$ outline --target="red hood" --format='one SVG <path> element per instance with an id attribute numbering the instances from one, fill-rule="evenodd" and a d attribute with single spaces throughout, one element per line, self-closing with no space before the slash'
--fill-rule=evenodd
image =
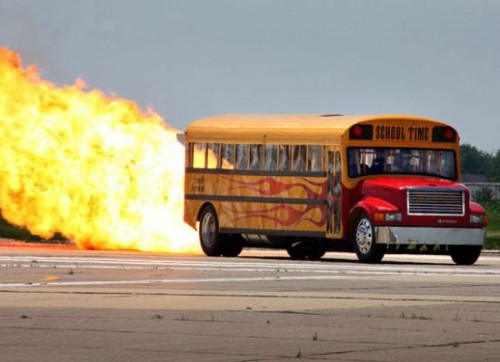
<path id="1" fill-rule="evenodd" d="M 433 215 L 407 215 L 407 209 L 408 195 L 407 190 L 413 188 L 423 188 L 452 189 L 464 191 L 465 215 L 447 216 L 446 220 L 454 220 L 454 227 L 485 227 L 487 223 L 479 224 L 471 224 L 469 221 L 470 209 L 470 195 L 468 190 L 464 185 L 454 181 L 428 177 L 386 177 L 369 178 L 363 181 L 354 189 L 351 195 L 354 204 L 359 205 L 367 211 L 370 215 L 376 212 L 394 212 L 397 210 L 402 213 L 402 225 L 407 226 L 415 226 L 444 227 L 440 222 L 440 218 Z M 484 212 L 478 204 L 471 203 L 475 214 L 483 214 Z"/>
<path id="2" fill-rule="evenodd" d="M 463 185 L 454 181 L 449 180 L 426 177 L 419 178 L 409 177 L 380 177 L 372 179 L 368 179 L 363 182 L 363 188 L 383 188 L 404 189 L 412 187 L 439 187 L 452 188 L 465 189 L 467 188 Z"/>
<path id="3" fill-rule="evenodd" d="M 357 197 L 361 198 L 370 196 L 382 199 L 396 206 L 402 210 L 406 209 L 406 190 L 410 188 L 425 188 L 429 187 L 436 188 L 443 188 L 463 190 L 465 194 L 468 201 L 468 192 L 466 187 L 459 183 L 450 180 L 427 177 L 399 177 L 380 177 L 371 179 L 367 179 L 362 182 L 357 190 Z"/>

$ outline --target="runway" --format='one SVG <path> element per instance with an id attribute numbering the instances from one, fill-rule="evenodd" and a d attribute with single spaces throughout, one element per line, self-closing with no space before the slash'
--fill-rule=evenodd
<path id="1" fill-rule="evenodd" d="M 271 250 L 245 250 L 239 258 L 210 258 L 200 255 L 180 255 L 77 250 L 70 246 L 31 245 L 0 241 L 0 343 L 3 361 L 47 360 L 102 361 L 118 358 L 124 361 L 148 360 L 197 361 L 278 361 L 294 358 L 305 360 L 366 361 L 411 361 L 434 360 L 473 361 L 498 360 L 500 356 L 500 255 L 484 253 L 475 266 L 455 266 L 448 256 L 387 255 L 383 263 L 376 265 L 359 264 L 351 253 L 328 253 L 322 261 L 293 261 L 284 252 Z"/>

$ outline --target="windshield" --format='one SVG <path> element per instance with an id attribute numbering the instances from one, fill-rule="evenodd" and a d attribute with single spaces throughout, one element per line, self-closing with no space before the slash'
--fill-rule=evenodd
<path id="1" fill-rule="evenodd" d="M 349 177 L 354 178 L 369 175 L 424 175 L 433 176 L 456 180 L 457 176 L 455 154 L 454 150 L 417 149 L 407 148 L 348 148 L 348 171 Z"/>

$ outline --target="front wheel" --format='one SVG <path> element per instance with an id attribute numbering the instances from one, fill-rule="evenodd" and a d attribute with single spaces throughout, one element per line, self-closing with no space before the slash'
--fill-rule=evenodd
<path id="1" fill-rule="evenodd" d="M 356 219 L 351 235 L 351 239 L 357 256 L 359 261 L 365 263 L 377 263 L 381 261 L 385 254 L 386 248 L 386 244 L 377 244 L 375 236 L 374 228 L 367 214 L 362 212 Z"/>
<path id="2" fill-rule="evenodd" d="M 453 261 L 458 265 L 471 265 L 475 263 L 478 259 L 480 255 L 482 247 L 481 245 L 455 245 L 450 247 L 450 255 Z"/>

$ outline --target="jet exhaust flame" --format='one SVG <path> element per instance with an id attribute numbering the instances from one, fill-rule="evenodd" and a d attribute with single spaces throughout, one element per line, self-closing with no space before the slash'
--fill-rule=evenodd
<path id="1" fill-rule="evenodd" d="M 177 131 L 165 125 L 160 117 L 150 109 L 144 114 L 134 102 L 103 94 L 99 90 L 86 91 L 84 82 L 78 79 L 73 86 L 59 87 L 41 79 L 36 66 L 23 67 L 19 54 L 0 47 L 0 204 L 2 216 L 13 224 L 27 228 L 34 234 L 49 238 L 58 232 L 75 243 L 79 248 L 94 249 L 118 249 L 169 252 L 200 252 L 195 231 L 182 222 L 183 201 L 184 147 L 176 140 Z"/>

